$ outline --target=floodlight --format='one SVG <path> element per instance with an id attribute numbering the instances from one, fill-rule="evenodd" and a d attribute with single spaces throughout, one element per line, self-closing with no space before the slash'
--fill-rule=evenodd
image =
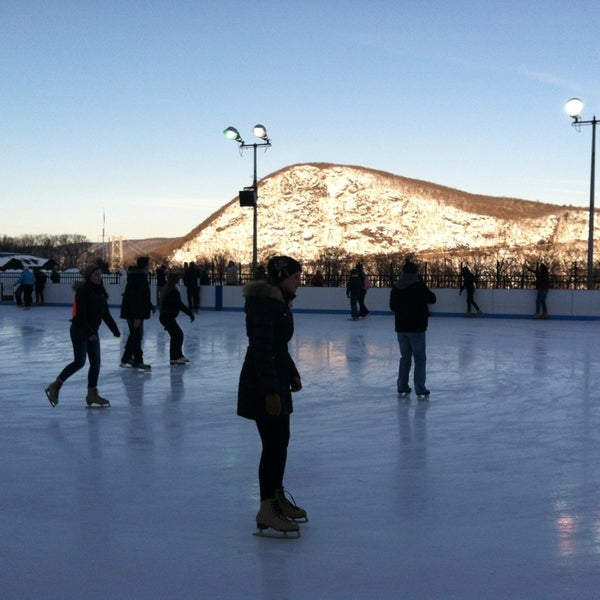
<path id="1" fill-rule="evenodd" d="M 565 109 L 568 115 L 574 119 L 578 119 L 583 109 L 583 103 L 580 99 L 575 97 L 567 101 L 565 105 Z"/>
<path id="2" fill-rule="evenodd" d="M 223 132 L 226 137 L 231 140 L 236 141 L 243 141 L 237 129 L 231 126 L 226 128 Z"/>
<path id="3" fill-rule="evenodd" d="M 253 134 L 257 137 L 263 139 L 268 140 L 267 130 L 266 129 L 264 125 L 258 124 L 254 126 L 253 130 Z"/>

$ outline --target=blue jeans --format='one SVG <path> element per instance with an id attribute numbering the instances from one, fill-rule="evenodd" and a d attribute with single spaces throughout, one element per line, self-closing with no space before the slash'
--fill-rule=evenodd
<path id="1" fill-rule="evenodd" d="M 408 382 L 413 357 L 414 359 L 414 383 L 415 393 L 419 394 L 425 392 L 426 368 L 426 332 L 398 332 L 397 335 L 401 355 L 397 383 L 397 390 L 402 391 L 408 389 Z"/>
<path id="2" fill-rule="evenodd" d="M 87 355 L 90 364 L 88 372 L 88 388 L 95 388 L 97 385 L 101 362 L 100 342 L 98 337 L 92 341 L 88 340 L 87 335 L 74 325 L 72 324 L 70 328 L 70 335 L 73 347 L 74 360 L 64 368 L 57 378 L 64 383 L 69 377 L 82 368 L 85 364 Z"/>
<path id="3" fill-rule="evenodd" d="M 538 289 L 536 297 L 536 314 L 547 314 L 546 298 L 548 291 L 547 289 Z"/>

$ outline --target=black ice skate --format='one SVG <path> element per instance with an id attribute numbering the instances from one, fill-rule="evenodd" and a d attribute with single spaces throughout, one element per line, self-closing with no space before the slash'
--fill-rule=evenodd
<path id="1" fill-rule="evenodd" d="M 298 523 L 303 522 L 308 522 L 308 519 L 306 510 L 296 505 L 293 497 L 291 493 L 286 491 L 283 488 L 275 490 L 275 499 L 282 514 L 286 517 Z M 290 498 L 286 497 L 286 493 Z"/>

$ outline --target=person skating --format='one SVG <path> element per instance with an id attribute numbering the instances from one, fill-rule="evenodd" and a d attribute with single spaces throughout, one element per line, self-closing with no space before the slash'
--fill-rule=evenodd
<path id="1" fill-rule="evenodd" d="M 359 318 L 366 318 L 370 312 L 368 308 L 366 307 L 365 302 L 366 295 L 371 286 L 370 280 L 364 270 L 362 263 L 359 263 L 355 266 L 361 281 L 361 288 L 358 299 L 359 313 Z"/>
<path id="2" fill-rule="evenodd" d="M 97 385 L 101 362 L 100 342 L 98 330 L 103 320 L 115 337 L 120 337 L 120 331 L 109 311 L 107 299 L 108 295 L 102 281 L 102 275 L 101 268 L 96 264 L 90 266 L 84 271 L 84 282 L 78 282 L 74 285 L 75 295 L 70 331 L 74 357 L 73 361 L 66 366 L 57 377 L 45 390 L 48 400 L 53 407 L 59 403 L 59 391 L 66 380 L 85 365 L 87 355 L 89 362 L 86 402 L 88 406 L 97 405 L 101 407 L 110 406 L 110 401 L 98 394 Z"/>
<path id="3" fill-rule="evenodd" d="M 359 273 L 358 269 L 355 267 L 350 272 L 346 287 L 346 294 L 350 302 L 351 313 L 350 320 L 355 321 L 359 319 L 359 299 L 364 290 L 364 283 L 362 278 Z"/>
<path id="4" fill-rule="evenodd" d="M 143 336 L 143 323 L 155 309 L 151 301 L 150 285 L 148 280 L 149 266 L 149 257 L 138 257 L 135 268 L 131 269 L 127 275 L 127 283 L 123 294 L 120 317 L 127 320 L 129 330 L 129 334 L 122 357 L 120 366 L 125 367 L 129 366 L 135 368 L 149 371 L 151 366 L 143 362 L 142 340 Z"/>
<path id="5" fill-rule="evenodd" d="M 415 392 L 420 399 L 427 398 L 431 392 L 426 388 L 426 332 L 428 324 L 429 312 L 428 305 L 436 303 L 436 295 L 430 291 L 418 273 L 418 268 L 416 264 L 407 259 L 403 267 L 403 272 L 398 281 L 393 287 L 390 294 L 390 308 L 395 314 L 395 326 L 401 355 L 397 381 L 397 392 L 403 395 L 411 392 L 408 382 L 412 361 L 414 357 L 414 372 L 413 376 Z"/>
<path id="6" fill-rule="evenodd" d="M 180 311 L 184 312 L 190 319 L 192 323 L 194 320 L 194 314 L 182 301 L 180 293 L 177 287 L 179 276 L 174 273 L 170 273 L 167 278 L 166 284 L 163 291 L 160 303 L 161 308 L 159 318 L 160 322 L 169 334 L 170 338 L 170 365 L 173 366 L 186 364 L 189 360 L 183 354 L 182 347 L 184 338 L 184 334 L 176 319 Z"/>
<path id="7" fill-rule="evenodd" d="M 286 499 L 283 484 L 290 433 L 290 416 L 293 411 L 292 392 L 298 392 L 302 389 L 301 378 L 293 360 L 288 351 L 288 343 L 294 334 L 294 326 L 291 305 L 300 282 L 301 266 L 295 259 L 280 255 L 270 260 L 267 266 L 268 280 L 251 281 L 244 288 L 246 327 L 248 346 L 239 379 L 237 411 L 238 415 L 255 421 L 262 445 L 262 451 L 259 466 L 260 509 L 255 520 L 260 531 L 271 528 L 279 532 L 299 532 L 298 520 L 307 520 L 307 512 Z"/>
<path id="8" fill-rule="evenodd" d="M 546 299 L 550 285 L 550 279 L 548 267 L 543 262 L 535 269 L 528 268 L 529 271 L 535 274 L 536 300 L 536 311 L 533 319 L 548 319 L 548 313 Z"/>
<path id="9" fill-rule="evenodd" d="M 475 308 L 477 315 L 481 316 L 483 313 L 477 304 L 474 299 L 476 277 L 475 277 L 468 267 L 464 266 L 461 270 L 461 275 L 462 283 L 459 292 L 460 296 L 465 288 L 467 293 L 466 297 L 467 309 L 465 316 L 470 317 L 472 313 L 472 308 Z"/>

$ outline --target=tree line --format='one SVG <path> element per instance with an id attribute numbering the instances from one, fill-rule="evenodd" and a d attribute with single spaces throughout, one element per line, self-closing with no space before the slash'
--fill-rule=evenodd
<path id="1" fill-rule="evenodd" d="M 363 255 L 349 253 L 341 248 L 325 248 L 314 260 L 305 260 L 300 256 L 296 257 L 303 265 L 302 280 L 304 285 L 311 285 L 312 276 L 318 271 L 322 274 L 325 286 L 332 287 L 345 286 L 351 270 L 360 262 L 375 287 L 391 287 L 401 274 L 403 265 L 407 258 L 418 263 L 422 275 L 431 288 L 456 288 L 461 286 L 461 267 L 468 266 L 475 276 L 478 288 L 515 289 L 533 288 L 535 281 L 534 271 L 543 263 L 548 267 L 552 287 L 556 289 L 587 289 L 587 262 L 575 251 L 560 251 L 548 244 L 529 249 L 466 249 L 454 251 L 431 253 L 416 253 L 405 247 L 394 253 Z M 230 259 L 236 262 L 235 257 L 225 254 L 210 256 L 199 255 L 194 262 L 202 270 L 207 272 L 212 283 L 222 283 L 225 279 L 226 267 Z M 238 263 L 239 283 L 243 284 L 255 277 L 250 264 Z M 263 256 L 259 255 L 259 263 L 265 267 L 270 256 Z M 167 268 L 178 269 L 181 265 L 167 264 Z M 593 272 L 598 283 L 598 268 Z"/>
<path id="2" fill-rule="evenodd" d="M 0 236 L 0 251 L 5 253 L 26 254 L 54 260 L 59 269 L 78 268 L 93 258 L 88 254 L 92 244 L 84 235 L 66 233 L 57 235 L 39 234 L 30 234 L 14 237 L 4 235 Z"/>
<path id="3" fill-rule="evenodd" d="M 335 247 L 325 248 L 312 261 L 297 257 L 303 265 L 303 283 L 309 285 L 314 274 L 320 270 L 327 286 L 344 286 L 351 270 L 360 261 L 375 287 L 389 287 L 397 280 L 407 257 L 419 264 L 421 273 L 431 287 L 441 288 L 460 287 L 460 268 L 466 264 L 474 274 L 479 288 L 531 288 L 535 278 L 532 272 L 540 263 L 545 263 L 549 269 L 552 287 L 558 289 L 586 289 L 587 265 L 580 248 L 559 249 L 549 243 L 527 248 L 505 248 L 485 249 L 467 248 L 433 252 L 414 252 L 408 247 L 401 247 L 394 253 L 357 255 Z M 83 268 L 91 262 L 99 262 L 108 273 L 108 266 L 103 257 L 90 251 L 94 246 L 84 235 L 74 234 L 46 235 L 39 234 L 14 237 L 3 235 L 0 239 L 0 251 L 27 254 L 53 259 L 61 270 L 69 268 Z M 230 259 L 238 264 L 240 285 L 253 278 L 251 264 L 240 264 L 234 256 L 224 253 L 212 256 L 198 255 L 194 261 L 199 268 L 207 272 L 212 283 L 223 283 L 227 266 Z M 152 271 L 163 264 L 172 269 L 182 269 L 182 264 L 169 264 L 168 258 L 156 253 L 150 253 Z M 260 263 L 265 267 L 270 257 L 259 255 Z M 598 268 L 595 264 L 594 273 L 595 288 L 598 287 Z"/>

